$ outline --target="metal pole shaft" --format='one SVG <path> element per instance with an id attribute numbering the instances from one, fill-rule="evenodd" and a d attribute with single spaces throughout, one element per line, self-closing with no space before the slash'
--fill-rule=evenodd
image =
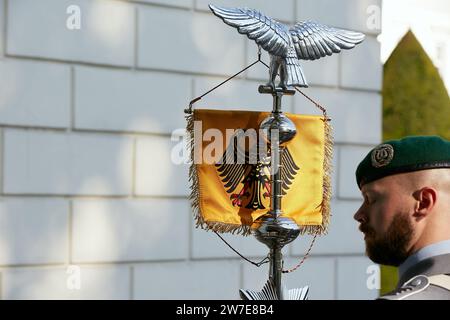
<path id="1" fill-rule="evenodd" d="M 295 221 L 283 215 L 282 208 L 282 169 L 281 156 L 284 149 L 283 144 L 289 141 L 296 135 L 296 125 L 281 112 L 281 101 L 284 94 L 292 95 L 295 94 L 295 90 L 275 88 L 268 86 L 261 86 L 257 89 L 260 93 L 271 94 L 273 98 L 273 109 L 270 115 L 261 122 L 259 128 L 265 131 L 265 137 L 270 148 L 271 167 L 270 172 L 270 211 L 254 220 L 254 234 L 257 239 L 269 247 L 269 281 L 266 285 L 272 290 L 278 299 L 285 299 L 282 281 L 283 260 L 282 251 L 283 246 L 293 241 L 299 235 L 299 229 Z M 252 295 L 245 291 L 240 291 L 244 293 L 245 297 L 252 297 Z M 269 297 L 273 297 L 269 292 Z"/>
<path id="2" fill-rule="evenodd" d="M 282 248 L 277 246 L 271 249 L 270 250 L 270 255 L 269 278 L 271 278 L 274 284 L 275 289 L 279 300 L 283 300 L 284 299 L 282 287 L 282 281 L 281 276 L 282 278 L 283 259 L 281 249 Z"/>
<path id="3" fill-rule="evenodd" d="M 273 98 L 273 109 L 272 113 L 280 113 L 281 111 L 281 101 L 283 94 L 282 92 L 275 92 L 272 94 Z"/>
<path id="4" fill-rule="evenodd" d="M 271 157 L 272 161 L 271 166 L 271 212 L 276 219 L 281 213 L 281 201 L 282 193 L 281 186 L 282 188 L 281 173 L 281 163 L 280 159 L 281 155 L 279 133 L 279 129 L 275 130 L 271 130 L 270 144 L 271 152 Z M 282 92 L 275 92 L 272 94 L 273 98 L 273 109 L 272 114 L 276 119 L 281 112 L 281 102 L 283 94 Z"/>
<path id="5" fill-rule="evenodd" d="M 271 209 L 270 211 L 275 219 L 282 213 L 281 208 L 282 187 L 281 174 L 281 162 L 280 164 L 281 153 L 279 137 L 279 130 L 273 130 L 270 139 L 272 161 L 271 166 L 272 171 L 271 174 Z M 282 246 L 277 243 L 270 249 L 270 257 L 269 276 L 274 283 L 275 289 L 280 300 L 283 300 L 282 283 L 281 279 L 282 275 L 282 270 L 283 260 L 281 249 Z M 281 106 L 282 92 L 274 92 L 273 97 L 273 109 L 272 113 L 275 118 L 281 113 Z"/>
<path id="6" fill-rule="evenodd" d="M 281 208 L 281 203 L 282 191 L 281 189 L 282 185 L 281 174 L 280 151 L 281 151 L 280 147 L 278 131 L 273 129 L 271 139 L 271 156 L 272 160 L 271 167 L 271 191 L 272 189 L 271 198 L 271 212 L 274 218 L 277 218 L 282 213 Z"/>

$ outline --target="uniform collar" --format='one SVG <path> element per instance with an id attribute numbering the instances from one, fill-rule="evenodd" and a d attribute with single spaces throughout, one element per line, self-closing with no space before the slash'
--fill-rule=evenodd
<path id="1" fill-rule="evenodd" d="M 426 259 L 436 256 L 450 253 L 450 240 L 446 240 L 444 241 L 438 242 L 427 246 L 421 249 L 406 259 L 399 267 L 399 275 L 401 279 L 405 273 L 405 272 L 413 266 Z"/>

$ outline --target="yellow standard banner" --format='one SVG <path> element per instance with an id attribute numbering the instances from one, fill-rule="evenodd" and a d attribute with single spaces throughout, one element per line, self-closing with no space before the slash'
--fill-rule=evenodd
<path id="1" fill-rule="evenodd" d="M 210 110 L 197 109 L 187 117 L 187 130 L 190 137 L 191 161 L 190 173 L 191 187 L 190 198 L 197 224 L 204 229 L 248 235 L 255 219 L 269 211 L 271 188 L 270 180 L 271 166 L 270 160 L 271 154 L 263 134 L 259 129 L 260 123 L 271 113 L 265 112 Z M 301 229 L 301 233 L 322 234 L 326 232 L 329 220 L 331 191 L 330 178 L 332 151 L 331 129 L 328 120 L 321 116 L 285 114 L 296 125 L 297 133 L 293 139 L 282 145 L 281 160 L 281 172 L 283 196 L 281 206 L 284 215 L 293 219 Z"/>

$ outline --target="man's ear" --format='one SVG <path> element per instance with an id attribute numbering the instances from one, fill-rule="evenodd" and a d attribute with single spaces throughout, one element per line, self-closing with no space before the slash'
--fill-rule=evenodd
<path id="1" fill-rule="evenodd" d="M 424 187 L 416 192 L 415 195 L 416 201 L 417 199 L 416 206 L 414 216 L 421 218 L 425 217 L 431 212 L 435 205 L 437 200 L 437 192 L 434 188 L 428 187 Z"/>

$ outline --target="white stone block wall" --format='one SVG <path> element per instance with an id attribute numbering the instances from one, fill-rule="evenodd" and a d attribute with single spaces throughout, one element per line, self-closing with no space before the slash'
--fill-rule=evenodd
<path id="1" fill-rule="evenodd" d="M 379 58 L 380 47 L 376 37 L 380 30 L 367 28 L 368 5 L 381 5 L 381 0 L 290 0 L 276 1 L 138 0 L 0 0 L 0 298 L 8 299 L 238 299 L 238 288 L 259 289 L 267 278 L 267 265 L 258 269 L 239 258 L 214 235 L 195 228 L 188 200 L 187 167 L 170 162 L 170 152 L 175 143 L 170 137 L 173 130 L 184 127 L 183 110 L 190 100 L 255 60 L 256 46 L 212 15 L 206 6 L 210 2 L 223 5 L 255 7 L 285 23 L 308 19 L 365 32 L 367 37 L 364 43 L 351 51 L 317 61 L 302 63 L 311 87 L 303 91 L 327 107 L 333 122 L 336 143 L 334 160 L 332 218 L 329 235 L 318 239 L 310 257 L 300 269 L 284 278 L 290 288 L 310 284 L 310 299 L 373 299 L 379 292 L 367 288 L 367 267 L 372 264 L 364 255 L 363 240 L 352 217 L 361 200 L 354 181 L 354 169 L 360 158 L 381 139 L 381 84 L 382 68 Z M 231 109 L 270 110 L 271 98 L 257 94 L 257 86 L 267 79 L 267 70 L 260 64 L 196 104 L 200 107 Z M 241 252 L 255 260 L 262 258 L 268 250 L 254 239 L 225 235 L 226 239 Z M 308 248 L 311 237 L 304 236 L 285 248 L 286 268 L 295 265 Z M 289 112 L 319 113 L 302 95 L 284 98 L 284 109 Z M 81 30 L 69 30 L 66 26 L 69 5 L 78 5 L 81 11 Z"/>

